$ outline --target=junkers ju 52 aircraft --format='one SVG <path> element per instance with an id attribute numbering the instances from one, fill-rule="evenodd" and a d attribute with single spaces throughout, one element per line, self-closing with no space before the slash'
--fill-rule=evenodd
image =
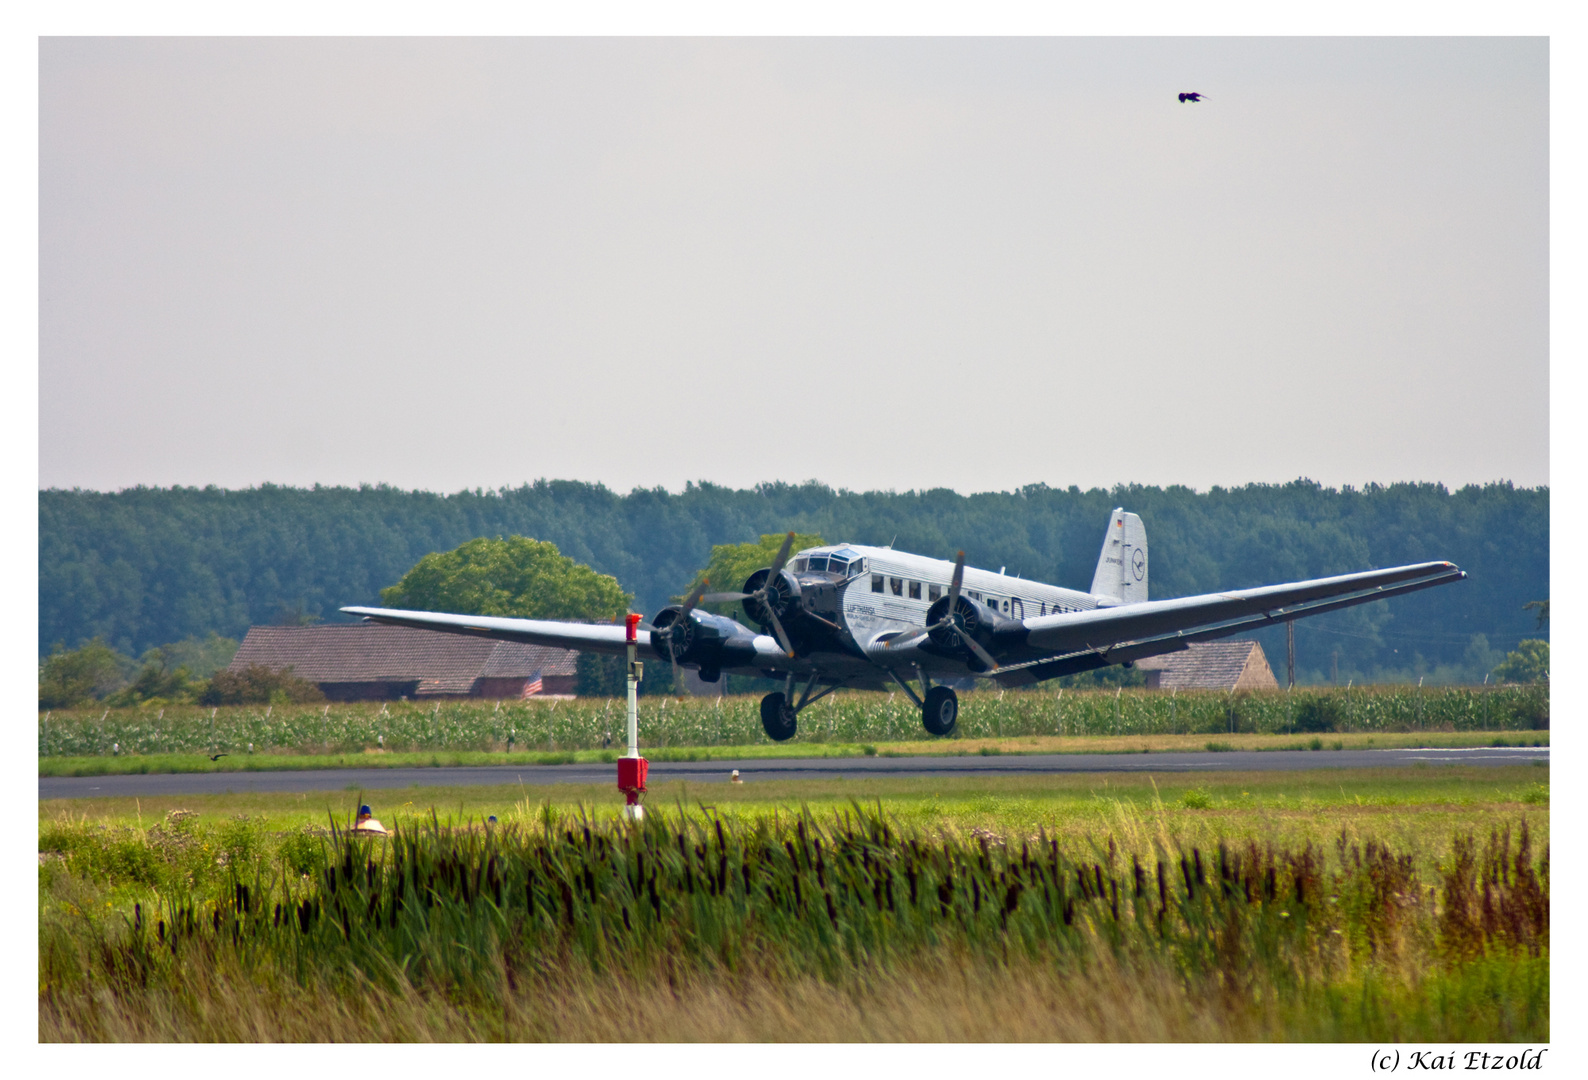
<path id="1" fill-rule="evenodd" d="M 1111 515 L 1090 590 L 1083 592 L 964 566 L 963 551 L 954 562 L 848 543 L 791 552 L 792 531 L 771 565 L 750 575 L 740 592 L 707 594 L 703 581 L 680 604 L 667 606 L 637 632 L 640 655 L 697 670 L 704 681 L 715 682 L 724 673 L 781 678 L 785 686 L 761 700 L 762 723 L 769 737 L 780 742 L 796 734 L 799 712 L 837 688 L 884 689 L 896 684 L 922 710 L 924 727 L 933 735 L 948 736 L 955 728 L 959 704 L 953 688 L 932 681 L 974 676 L 1011 687 L 1185 649 L 1189 644 L 1461 580 L 1467 574 L 1449 562 L 1430 562 L 1286 584 L 1155 601 L 1148 600 L 1148 548 L 1139 516 L 1117 508 Z M 382 623 L 613 654 L 626 650 L 628 627 L 622 626 L 344 606 L 342 611 Z M 699 603 L 739 601 L 750 625 L 697 608 Z"/>

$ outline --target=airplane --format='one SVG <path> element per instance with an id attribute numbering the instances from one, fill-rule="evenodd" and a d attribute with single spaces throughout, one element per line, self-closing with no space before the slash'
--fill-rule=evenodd
<path id="1" fill-rule="evenodd" d="M 1468 575 L 1450 562 L 1428 562 L 1291 583 L 1163 600 L 1148 600 L 1148 546 L 1141 517 L 1117 507 L 1111 514 L 1091 586 L 1084 592 L 965 566 L 962 550 L 954 562 L 850 542 L 789 552 L 795 533 L 789 532 L 771 565 L 750 575 L 739 592 L 707 594 L 704 581 L 636 632 L 640 655 L 697 671 L 702 681 L 715 682 L 725 673 L 783 679 L 783 689 L 764 695 L 760 709 L 764 731 L 776 742 L 797 734 L 799 712 L 839 688 L 902 690 L 921 711 L 924 728 L 937 737 L 954 733 L 959 709 L 956 691 L 944 682 L 975 678 L 1009 688 L 1185 649 L 1191 644 L 1461 580 Z M 340 610 L 375 622 L 610 654 L 626 652 L 627 626 L 349 606 Z M 701 610 L 699 603 L 740 602 L 747 622 Z"/>

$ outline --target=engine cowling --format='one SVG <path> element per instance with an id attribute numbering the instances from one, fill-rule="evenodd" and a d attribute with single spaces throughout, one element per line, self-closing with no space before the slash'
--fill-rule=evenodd
<path id="1" fill-rule="evenodd" d="M 793 619 L 801 609 L 801 588 L 796 577 L 785 567 L 769 587 L 767 605 L 754 597 L 749 597 L 741 602 L 747 618 L 757 625 L 764 627 L 769 625 L 771 621 L 766 609 L 769 604 L 785 624 Z M 767 581 L 770 567 L 755 571 L 747 578 L 741 591 L 748 593 L 757 593 Z"/>
<path id="2" fill-rule="evenodd" d="M 964 643 L 961 635 L 968 635 L 996 658 L 1005 642 L 997 640 L 1002 636 L 1024 629 L 1019 621 L 1007 618 L 961 592 L 956 605 L 954 621 L 945 624 L 950 597 L 944 596 L 932 604 L 926 615 L 926 624 L 935 627 L 928 632 L 928 639 L 938 652 L 964 657 L 972 670 L 981 670 L 984 665 Z"/>
<path id="3" fill-rule="evenodd" d="M 715 683 L 723 668 L 753 663 L 755 656 L 754 636 L 733 620 L 697 609 L 687 614 L 677 605 L 662 609 L 652 621 L 651 641 L 654 649 L 665 660 L 698 668 L 702 680 Z"/>

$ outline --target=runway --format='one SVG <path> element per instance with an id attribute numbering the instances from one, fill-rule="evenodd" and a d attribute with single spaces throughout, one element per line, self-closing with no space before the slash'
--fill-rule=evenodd
<path id="1" fill-rule="evenodd" d="M 1132 754 L 1058 754 L 932 757 L 927 756 L 724 760 L 705 762 L 652 762 L 649 777 L 654 782 L 724 783 L 735 768 L 745 783 L 785 780 L 880 777 L 1049 775 L 1071 773 L 1158 773 L 1310 770 L 1462 765 L 1488 767 L 1549 761 L 1549 747 L 1530 748 L 1401 749 L 1322 751 L 1254 751 Z M 40 800 L 256 792 L 298 792 L 421 787 L 574 784 L 615 784 L 614 764 L 577 765 L 390 768 L 126 775 L 95 777 L 51 777 L 39 779 Z"/>

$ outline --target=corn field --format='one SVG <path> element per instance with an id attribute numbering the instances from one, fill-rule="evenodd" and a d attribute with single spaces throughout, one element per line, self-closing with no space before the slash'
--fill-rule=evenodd
<path id="1" fill-rule="evenodd" d="M 227 957 L 245 983 L 271 972 L 304 982 L 332 977 L 391 992 L 422 985 L 457 1001 L 493 1002 L 519 983 L 574 964 L 594 973 L 655 980 L 690 972 L 841 981 L 857 971 L 883 972 L 930 953 L 985 965 L 1031 964 L 1080 973 L 1100 962 L 1147 965 L 1233 1002 L 1296 994 L 1372 969 L 1389 976 L 1448 974 L 1485 961 L 1508 961 L 1523 976 L 1525 1028 L 1548 1035 L 1549 856 L 1534 853 L 1526 823 L 1492 834 L 1484 844 L 1459 835 L 1432 882 L 1420 880 L 1412 858 L 1376 841 L 1340 838 L 1333 852 L 1311 845 L 1285 851 L 1253 840 L 1189 849 L 1161 843 L 1146 851 L 1125 851 L 1104 835 L 1068 851 L 1048 837 L 941 836 L 905 830 L 858 803 L 822 824 L 806 812 L 744 824 L 680 810 L 654 812 L 643 825 L 558 816 L 548 803 L 538 824 L 461 828 L 432 821 L 372 839 L 331 828 L 314 871 L 236 860 L 210 896 L 163 892 L 113 918 L 41 925 L 39 964 L 41 1015 L 88 999 L 100 985 L 127 996 L 184 979 L 185 966 Z"/>
<path id="2" fill-rule="evenodd" d="M 222 752 L 354 752 L 379 747 L 395 751 L 578 750 L 623 744 L 626 708 L 620 699 L 569 700 L 354 703 L 308 706 L 172 707 L 156 710 L 131 708 L 51 712 L 39 715 L 38 750 L 40 756 Z M 962 695 L 958 735 L 974 738 L 1038 735 L 1131 735 L 1312 732 L 1507 731 L 1548 728 L 1548 686 L 1486 688 L 1434 688 L 1396 687 L 1254 692 L 1066 691 L 978 692 Z M 641 698 L 639 728 L 643 748 L 764 744 L 757 697 L 721 698 Z M 905 695 L 838 691 L 801 713 L 796 742 L 845 743 L 926 740 L 919 713 Z"/>

